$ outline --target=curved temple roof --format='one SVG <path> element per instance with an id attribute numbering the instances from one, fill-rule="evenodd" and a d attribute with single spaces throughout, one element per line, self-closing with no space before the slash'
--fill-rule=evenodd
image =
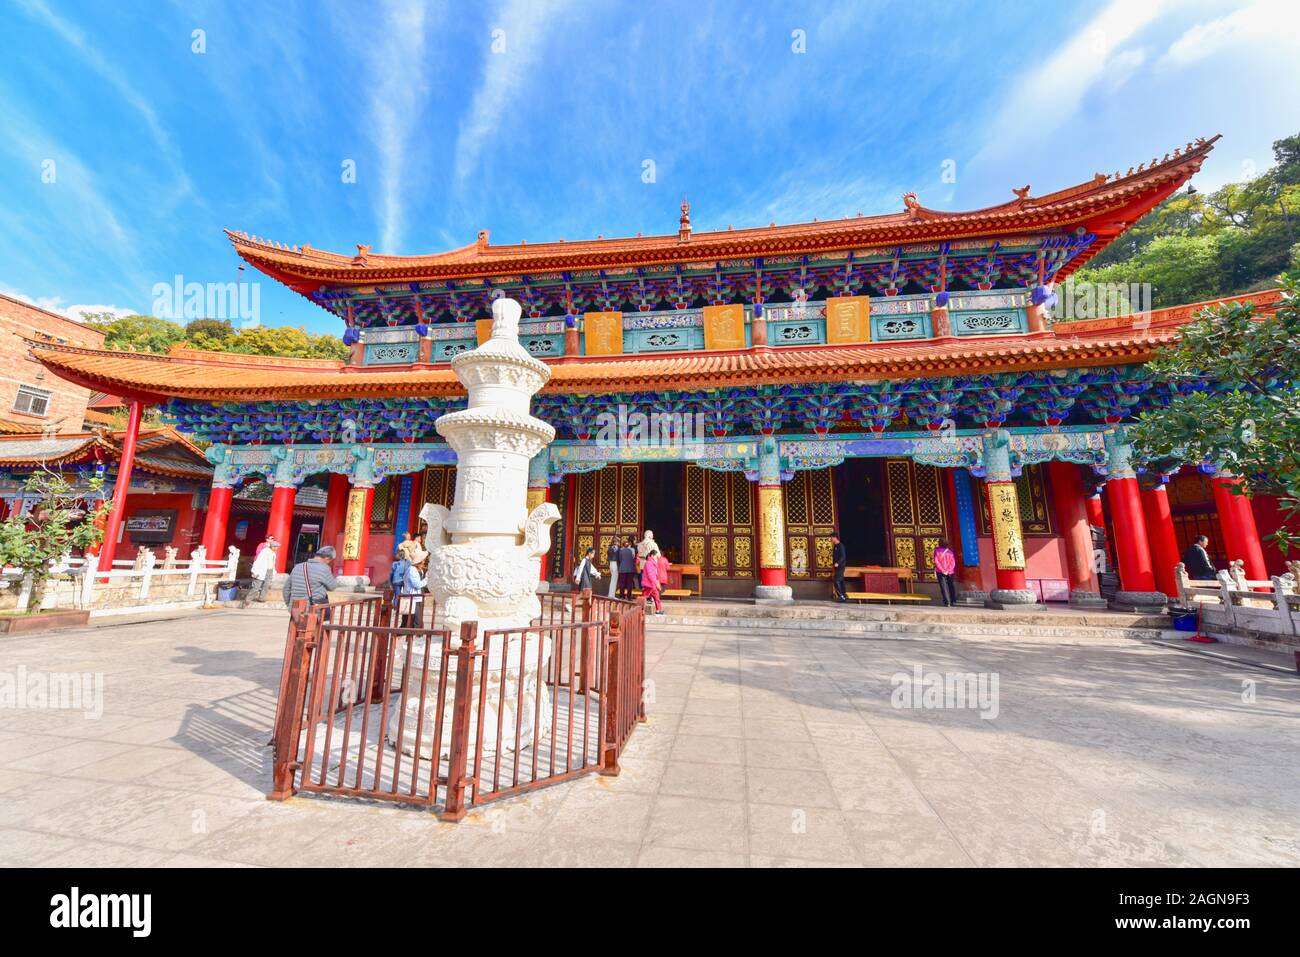
<path id="1" fill-rule="evenodd" d="M 548 361 L 553 373 L 544 393 L 596 393 L 668 388 L 683 390 L 749 385 L 895 379 L 1138 363 L 1147 360 L 1158 346 L 1177 337 L 1178 327 L 1192 320 L 1203 306 L 1197 304 L 1153 311 L 1144 315 L 1056 324 L 1051 331 L 1034 335 L 957 340 L 751 349 L 721 352 L 662 353 L 608 358 L 581 357 Z M 186 350 L 171 356 L 115 352 L 42 341 L 28 341 L 34 356 L 62 378 L 120 396 L 156 402 L 169 398 L 239 402 L 319 398 L 455 396 L 464 392 L 449 366 L 420 365 L 387 371 L 330 364 L 309 366 L 294 360 Z M 1253 301 L 1262 311 L 1274 307 L 1281 295 L 1274 290 L 1227 299 Z"/>
<path id="2" fill-rule="evenodd" d="M 676 235 L 530 244 L 492 245 L 483 230 L 475 243 L 442 253 L 408 256 L 378 254 L 359 244 L 355 255 L 326 252 L 307 245 L 291 246 L 226 230 L 238 254 L 253 266 L 306 295 L 325 286 L 424 280 L 483 278 L 564 271 L 690 263 L 703 266 L 714 260 L 858 250 L 864 247 L 1065 230 L 1096 237 L 1057 277 L 1062 279 L 1179 187 L 1198 170 L 1219 136 L 1198 140 L 1126 173 L 1096 174 L 1091 180 L 1041 196 L 1030 195 L 1029 186 L 1015 190 L 1015 200 L 970 212 L 945 212 L 922 207 L 911 192 L 905 195 L 903 212 L 819 222 L 708 232 L 691 232 L 688 205 L 683 203 L 681 227 Z"/>

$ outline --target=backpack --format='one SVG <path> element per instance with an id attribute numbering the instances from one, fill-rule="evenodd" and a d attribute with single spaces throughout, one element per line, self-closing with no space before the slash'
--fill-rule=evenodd
<path id="1" fill-rule="evenodd" d="M 395 592 L 401 593 L 406 583 L 406 577 L 410 567 L 410 562 L 403 558 L 394 562 L 390 569 L 389 583 Z"/>

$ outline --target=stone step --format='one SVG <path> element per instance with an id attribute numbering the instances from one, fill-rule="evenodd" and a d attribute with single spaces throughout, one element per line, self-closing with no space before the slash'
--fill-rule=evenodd
<path id="1" fill-rule="evenodd" d="M 1138 615 L 1105 611 L 1090 611 L 1056 608 L 1026 611 L 999 610 L 978 608 L 929 608 L 823 604 L 799 604 L 783 606 L 751 605 L 740 603 L 671 602 L 664 605 L 667 616 L 672 619 L 705 623 L 742 622 L 761 627 L 766 623 L 803 621 L 844 622 L 892 621 L 912 623 L 928 622 L 986 624 L 1005 626 L 1016 625 L 1162 629 L 1169 627 L 1169 619 L 1160 615 Z"/>
<path id="2" fill-rule="evenodd" d="M 1164 635 L 1160 628 L 1088 626 L 1056 623 L 1025 624 L 978 622 L 892 621 L 844 621 L 838 622 L 787 620 L 714 620 L 707 622 L 671 616 L 648 619 L 649 627 L 655 631 L 676 634 L 703 635 L 733 634 L 798 636 L 802 637 L 902 639 L 922 637 L 988 637 L 1015 640 L 1156 640 Z"/>

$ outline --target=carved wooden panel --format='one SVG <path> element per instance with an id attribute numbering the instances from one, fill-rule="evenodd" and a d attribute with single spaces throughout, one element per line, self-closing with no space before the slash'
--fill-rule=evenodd
<path id="1" fill-rule="evenodd" d="M 687 562 L 701 565 L 706 576 L 716 578 L 751 578 L 757 575 L 754 541 L 754 487 L 741 473 L 712 471 L 688 463 L 685 468 L 685 489 L 683 515 L 683 528 Z"/>
<path id="2" fill-rule="evenodd" d="M 788 566 L 788 576 L 799 579 L 830 578 L 833 574 L 832 542 L 830 537 L 838 530 L 836 506 L 830 468 L 826 469 L 797 471 L 784 489 Z"/>
<path id="3" fill-rule="evenodd" d="M 942 470 L 932 466 L 915 464 L 909 459 L 888 459 L 885 466 L 888 506 L 887 532 L 893 566 L 915 568 L 922 580 L 935 580 L 933 553 L 939 541 L 947 536 Z"/>

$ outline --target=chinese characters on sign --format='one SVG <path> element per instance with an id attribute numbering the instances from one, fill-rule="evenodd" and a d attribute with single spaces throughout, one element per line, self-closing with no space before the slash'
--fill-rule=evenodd
<path id="1" fill-rule="evenodd" d="M 995 556 L 997 569 L 1006 570 L 1023 570 L 1025 566 L 1024 551 L 1016 486 L 1008 482 L 990 482 L 987 486 Z"/>

